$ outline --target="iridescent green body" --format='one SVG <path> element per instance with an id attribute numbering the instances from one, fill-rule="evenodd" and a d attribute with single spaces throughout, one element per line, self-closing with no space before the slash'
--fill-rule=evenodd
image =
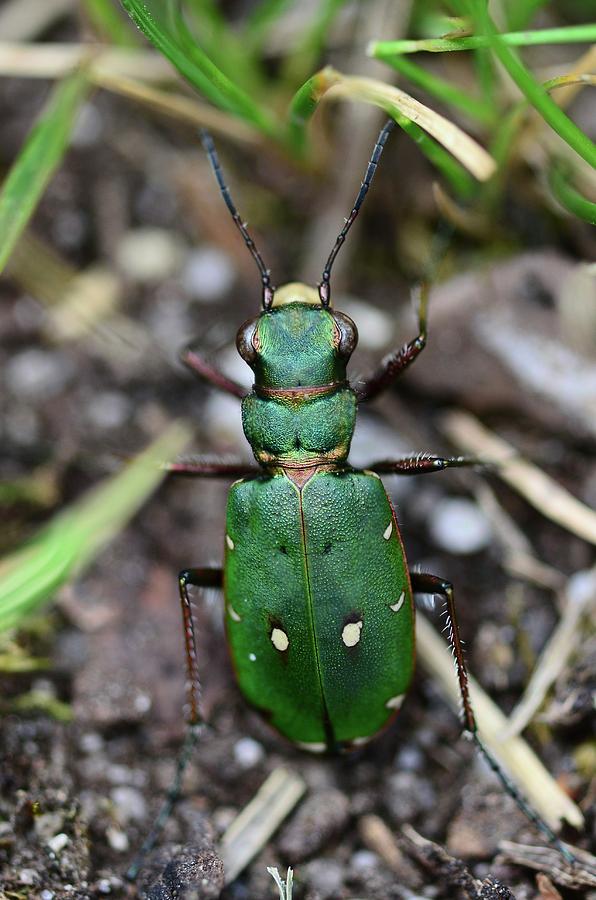
<path id="1" fill-rule="evenodd" d="M 228 642 L 240 687 L 249 702 L 259 709 L 273 726 L 292 741 L 316 752 L 359 746 L 383 728 L 399 708 L 411 678 L 414 659 L 413 603 L 409 577 L 395 515 L 378 475 L 350 468 L 347 459 L 356 416 L 356 397 L 346 381 L 346 364 L 356 339 L 353 323 L 342 315 L 313 302 L 308 289 L 300 285 L 278 290 L 274 307 L 240 329 L 239 348 L 256 373 L 254 390 L 243 402 L 243 428 L 264 471 L 261 477 L 233 484 L 228 501 L 224 580 Z"/>

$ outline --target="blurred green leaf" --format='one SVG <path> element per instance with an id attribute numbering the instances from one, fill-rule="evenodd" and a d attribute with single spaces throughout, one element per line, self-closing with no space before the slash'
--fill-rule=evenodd
<path id="1" fill-rule="evenodd" d="M 488 104 L 453 85 L 448 81 L 435 75 L 401 55 L 379 55 L 375 49 L 374 56 L 382 60 L 398 71 L 415 84 L 421 87 L 433 96 L 445 102 L 458 108 L 471 117 L 486 125 L 492 125 L 497 114 L 496 110 Z"/>
<path id="2" fill-rule="evenodd" d="M 117 46 L 133 46 L 138 45 L 138 36 L 132 29 L 128 20 L 124 21 L 120 14 L 115 9 L 112 0 L 82 0 L 83 8 L 96 32 L 103 38 Z"/>
<path id="3" fill-rule="evenodd" d="M 555 161 L 548 172 L 548 183 L 552 192 L 560 204 L 569 212 L 591 224 L 596 225 L 596 203 L 589 200 L 579 193 L 576 188 L 572 185 L 570 175 L 570 168 L 561 161 Z"/>
<path id="4" fill-rule="evenodd" d="M 77 72 L 57 85 L 41 115 L 29 135 L 0 190 L 0 273 L 3 269 L 17 241 L 30 218 L 53 173 L 65 154 L 77 114 L 87 95 L 90 87 L 84 72 Z"/>
<path id="5" fill-rule="evenodd" d="M 479 37 L 483 40 L 488 40 L 493 53 L 522 92 L 528 101 L 539 113 L 545 122 L 580 156 L 596 169 L 596 146 L 591 140 L 563 111 L 551 98 L 542 84 L 537 81 L 526 67 L 517 53 L 509 47 L 505 36 L 499 33 L 483 4 L 470 4 L 470 9 L 475 21 L 476 30 L 483 32 Z M 561 37 L 561 33 L 572 34 L 582 40 L 593 40 L 596 35 L 596 24 L 592 24 L 558 29 L 549 29 L 542 32 L 522 32 L 523 36 L 549 33 L 552 38 L 549 42 L 556 43 L 573 39 Z M 559 32 L 559 39 L 555 41 L 554 34 Z"/>
<path id="6" fill-rule="evenodd" d="M 420 40 L 373 41 L 369 48 L 369 53 L 379 58 L 384 58 L 396 54 L 409 54 L 422 51 L 431 52 L 450 52 L 493 47 L 493 38 L 490 31 L 484 33 L 457 37 L 424 39 Z M 522 46 L 573 43 L 590 43 L 596 39 L 596 23 L 530 31 L 500 33 L 498 36 L 501 43 L 508 46 Z M 493 27 L 493 34 L 497 33 Z"/>
<path id="7" fill-rule="evenodd" d="M 174 0 L 121 0 L 123 6 L 148 39 L 163 53 L 189 82 L 215 105 L 248 121 L 268 136 L 282 141 L 283 134 L 268 110 L 262 107 L 218 68 L 198 44 L 186 25 L 178 2 Z"/>
<path id="8" fill-rule="evenodd" d="M 32 541 L 0 562 L 0 631 L 17 626 L 25 615 L 37 609 L 50 598 L 58 588 L 82 570 L 121 530 L 166 475 L 159 465 L 179 454 L 189 436 L 184 425 L 174 423 L 168 431 L 121 472 L 100 485 L 63 512 L 54 517 Z"/>
<path id="9" fill-rule="evenodd" d="M 337 15 L 345 4 L 347 0 L 321 0 L 314 8 L 315 12 L 302 35 L 297 38 L 294 50 L 286 59 L 283 69 L 283 80 L 292 87 L 304 81 L 320 59 L 331 27 Z"/>

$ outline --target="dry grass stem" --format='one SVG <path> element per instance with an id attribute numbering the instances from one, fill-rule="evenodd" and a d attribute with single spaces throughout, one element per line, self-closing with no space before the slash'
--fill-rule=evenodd
<path id="1" fill-rule="evenodd" d="M 596 544 L 596 513 L 576 498 L 536 466 L 518 456 L 514 447 L 487 429 L 474 416 L 458 411 L 453 411 L 444 415 L 441 420 L 442 430 L 454 444 L 470 453 L 495 464 L 497 475 L 521 495 L 536 509 L 552 521 L 590 543 Z"/>
<path id="2" fill-rule="evenodd" d="M 547 693 L 580 643 L 578 633 L 580 625 L 584 617 L 596 604 L 596 567 L 589 572 L 582 572 L 569 579 L 562 601 L 563 612 L 560 620 L 542 651 L 526 688 L 523 696 L 511 714 L 505 733 L 506 738 L 521 733 L 532 717 L 542 704 Z"/>
<path id="3" fill-rule="evenodd" d="M 534 557 L 531 543 L 501 505 L 488 484 L 482 482 L 475 487 L 474 492 L 478 504 L 490 520 L 496 540 L 500 544 L 503 554 L 502 566 L 511 574 L 536 584 L 540 587 L 558 591 L 564 588 L 566 579 L 562 572 Z"/>
<path id="4" fill-rule="evenodd" d="M 440 213 L 461 232 L 479 241 L 483 242 L 489 239 L 495 239 L 499 236 L 497 227 L 485 215 L 466 208 L 456 203 L 439 182 L 433 182 L 433 195 Z"/>
<path id="5" fill-rule="evenodd" d="M 221 135 L 225 135 L 245 143 L 256 144 L 259 140 L 258 134 L 249 126 L 227 114 L 184 95 L 167 92 L 122 75 L 115 75 L 93 65 L 92 70 L 92 80 L 98 86 L 144 105 L 156 112 L 170 117 L 194 126 L 205 127 Z"/>
<path id="6" fill-rule="evenodd" d="M 480 735 L 485 744 L 542 816 L 554 830 L 560 826 L 561 820 L 565 820 L 576 828 L 582 829 L 584 820 L 581 810 L 560 787 L 525 741 L 519 737 L 504 738 L 508 722 L 506 717 L 486 694 L 474 679 L 470 678 L 470 693 Z M 423 615 L 419 614 L 417 618 L 416 634 L 420 662 L 434 678 L 437 685 L 454 711 L 459 714 L 460 702 L 459 686 L 454 673 L 452 656 L 445 643 Z"/>
<path id="7" fill-rule="evenodd" d="M 220 851 L 224 863 L 226 884 L 230 884 L 263 847 L 302 797 L 306 789 L 306 784 L 297 773 L 287 768 L 279 767 L 273 771 L 250 802 L 240 813 L 224 834 L 221 842 Z"/>
<path id="8" fill-rule="evenodd" d="M 393 832 L 379 816 L 370 814 L 362 817 L 359 821 L 359 832 L 363 842 L 368 848 L 374 852 L 394 871 L 403 873 L 404 857 Z"/>
<path id="9" fill-rule="evenodd" d="M 0 33 L 4 41 L 23 41 L 28 40 L 47 30 L 53 23 L 76 5 L 76 0 L 46 0 L 42 3 L 37 0 L 8 0 L 0 12 Z"/>
<path id="10" fill-rule="evenodd" d="M 119 48 L 106 49 L 101 46 L 87 43 L 69 43 L 27 44 L 2 40 L 0 44 L 0 76 L 9 76 L 56 79 L 64 77 L 82 65 L 90 65 L 92 77 L 123 77 L 136 78 L 143 81 L 160 83 L 177 81 L 178 77 L 169 62 L 156 52 L 143 50 L 130 50 Z"/>
<path id="11" fill-rule="evenodd" d="M 353 76 L 345 76 L 331 69 L 328 79 L 333 82 L 325 97 L 330 99 L 341 97 L 361 100 L 382 106 L 387 112 L 393 107 L 426 131 L 441 144 L 464 166 L 477 178 L 482 181 L 488 180 L 496 171 L 496 164 L 492 157 L 479 144 L 452 122 L 398 88 L 373 79 Z"/>
<path id="12" fill-rule="evenodd" d="M 542 846 L 530 846 L 503 840 L 498 846 L 505 861 L 524 866 L 547 873 L 552 880 L 562 886 L 577 890 L 596 887 L 596 857 L 589 852 L 576 847 L 572 849 L 577 862 L 571 869 L 567 864 L 561 865 L 560 854 L 554 848 Z"/>

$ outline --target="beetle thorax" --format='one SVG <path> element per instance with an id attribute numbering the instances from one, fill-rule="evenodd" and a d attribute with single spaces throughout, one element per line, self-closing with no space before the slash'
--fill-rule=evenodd
<path id="1" fill-rule="evenodd" d="M 259 462 L 267 464 L 307 465 L 319 461 L 343 461 L 347 456 L 355 420 L 355 397 L 346 380 L 346 364 L 357 342 L 356 327 L 348 317 L 312 301 L 314 291 L 301 285 L 290 285 L 278 292 L 282 296 L 270 309 L 244 324 L 238 334 L 238 350 L 256 375 L 253 392 L 243 403 L 243 422 L 246 435 Z"/>

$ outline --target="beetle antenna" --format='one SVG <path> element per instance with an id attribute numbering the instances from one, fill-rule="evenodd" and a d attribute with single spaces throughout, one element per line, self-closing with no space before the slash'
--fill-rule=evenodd
<path id="1" fill-rule="evenodd" d="M 371 156 L 358 194 L 351 212 L 337 238 L 334 246 L 328 258 L 323 271 L 321 281 L 318 287 L 320 299 L 323 307 L 328 307 L 330 302 L 330 279 L 331 269 L 338 252 L 345 240 L 347 234 L 357 216 L 363 202 L 374 177 L 378 163 L 388 137 L 395 124 L 394 119 L 389 119 L 380 132 Z"/>
<path id="2" fill-rule="evenodd" d="M 271 308 L 275 289 L 271 284 L 270 271 L 266 266 L 245 224 L 242 220 L 231 197 L 229 189 L 224 179 L 219 160 L 211 134 L 205 129 L 200 130 L 201 141 L 208 158 L 224 200 L 240 233 L 260 272 L 263 291 L 262 300 L 263 309 L 267 310 Z"/>

